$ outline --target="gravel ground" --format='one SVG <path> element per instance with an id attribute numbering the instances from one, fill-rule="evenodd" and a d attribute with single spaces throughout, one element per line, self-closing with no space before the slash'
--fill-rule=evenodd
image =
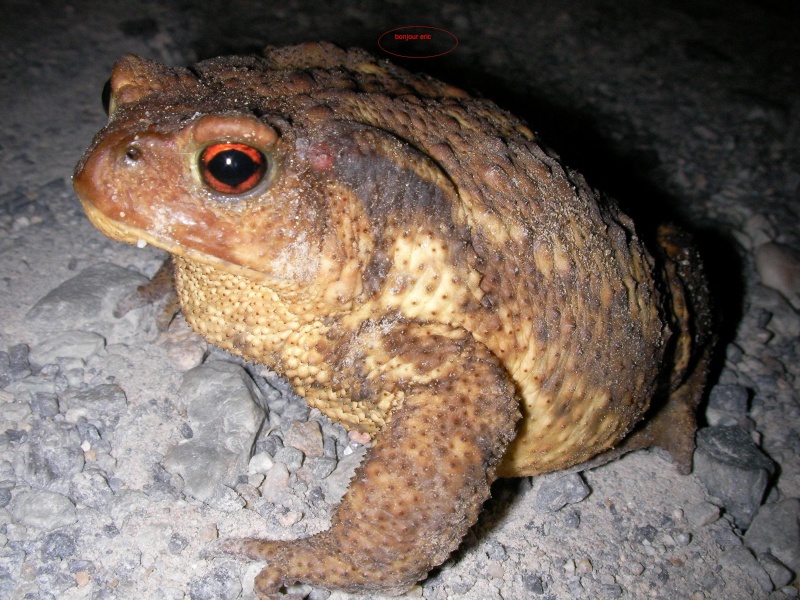
<path id="1" fill-rule="evenodd" d="M 492 99 L 528 120 L 558 152 L 641 220 L 677 219 L 696 233 L 709 268 L 721 326 L 721 342 L 699 432 L 694 474 L 682 477 L 659 451 L 635 453 L 591 471 L 498 482 L 479 522 L 453 557 L 406 596 L 431 599 L 702 598 L 797 598 L 800 567 L 800 148 L 800 10 L 791 2 L 582 0 L 448 4 L 416 10 L 408 3 L 348 2 L 348 7 L 289 0 L 277 6 L 251 2 L 112 2 L 30 3 L 10 0 L 0 23 L 0 48 L 5 65 L 0 81 L 0 459 L 0 598 L 234 599 L 250 597 L 257 566 L 209 552 L 215 540 L 250 535 L 288 539 L 324 529 L 361 455 L 364 443 L 310 410 L 276 377 L 209 347 L 178 320 L 162 335 L 155 329 L 156 307 L 140 308 L 117 320 L 110 313 L 118 300 L 156 271 L 164 254 L 114 243 L 88 225 L 68 182 L 74 164 L 104 119 L 98 95 L 116 57 L 132 52 L 177 65 L 225 52 L 254 50 L 263 45 L 323 39 L 377 51 L 380 33 L 403 24 L 427 24 L 451 30 L 460 40 L 457 50 L 441 58 L 404 63 Z M 297 591 L 313 599 L 356 597 L 301 587 Z"/>

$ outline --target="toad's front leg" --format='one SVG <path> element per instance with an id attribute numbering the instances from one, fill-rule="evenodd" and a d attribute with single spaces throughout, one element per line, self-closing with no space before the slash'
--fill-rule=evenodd
<path id="1" fill-rule="evenodd" d="M 386 327 L 363 328 L 358 343 L 374 349 L 377 343 L 390 366 L 379 375 L 380 385 L 393 392 L 402 392 L 403 399 L 375 440 L 332 520 L 332 529 L 308 538 L 292 541 L 245 540 L 228 544 L 227 549 L 268 563 L 256 579 L 257 592 L 266 598 L 276 597 L 283 585 L 300 582 L 353 592 L 376 591 L 401 594 L 452 553 L 475 520 L 495 477 L 495 469 L 514 433 L 518 412 L 513 385 L 495 357 L 466 332 L 435 325 L 419 325 L 395 322 L 389 334 Z"/>

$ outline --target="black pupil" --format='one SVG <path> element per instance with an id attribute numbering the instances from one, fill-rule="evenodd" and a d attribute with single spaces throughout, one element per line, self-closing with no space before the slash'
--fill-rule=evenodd
<path id="1" fill-rule="evenodd" d="M 208 162 L 207 167 L 208 171 L 219 181 L 229 186 L 234 188 L 242 184 L 259 171 L 259 165 L 245 153 L 239 150 L 233 149 L 221 151 L 217 154 Z"/>
<path id="2" fill-rule="evenodd" d="M 111 85 L 111 81 L 109 78 L 105 83 L 101 95 L 101 101 L 106 115 L 109 115 L 110 103 L 112 91 Z"/>

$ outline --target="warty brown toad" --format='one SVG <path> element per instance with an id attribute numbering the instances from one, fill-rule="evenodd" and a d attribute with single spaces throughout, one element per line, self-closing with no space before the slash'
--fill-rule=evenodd
<path id="1" fill-rule="evenodd" d="M 648 249 L 629 218 L 539 144 L 528 126 L 496 105 L 423 75 L 416 75 L 357 49 L 343 50 L 327 43 L 267 49 L 263 57 L 225 57 L 176 70 L 132 55 L 118 61 L 111 76 L 110 119 L 76 167 L 74 186 L 91 221 L 107 235 L 125 242 L 154 244 L 173 255 L 177 291 L 186 321 L 212 343 L 283 374 L 308 403 L 347 428 L 370 434 L 374 440 L 327 532 L 294 541 L 245 540 L 229 547 L 266 563 L 256 587 L 267 598 L 296 580 L 350 591 L 403 592 L 448 557 L 474 522 L 495 478 L 532 475 L 577 465 L 601 455 L 657 443 L 669 449 L 684 472 L 690 468 L 696 406 L 702 390 L 710 337 L 706 291 L 697 256 L 677 229 L 663 226 Z"/>

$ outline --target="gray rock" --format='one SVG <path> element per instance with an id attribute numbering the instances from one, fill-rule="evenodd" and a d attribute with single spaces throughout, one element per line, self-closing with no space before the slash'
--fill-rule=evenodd
<path id="1" fill-rule="evenodd" d="M 28 346 L 25 344 L 17 344 L 8 348 L 8 374 L 11 381 L 19 381 L 28 377 L 31 373 L 31 367 L 28 361 Z"/>
<path id="2" fill-rule="evenodd" d="M 150 503 L 145 494 L 139 490 L 121 489 L 114 496 L 109 506 L 109 513 L 115 524 L 106 526 L 106 531 L 109 537 L 114 537 L 120 534 L 117 524 L 121 526 L 127 519 L 131 515 L 139 512 L 143 514 L 148 510 Z"/>
<path id="3" fill-rule="evenodd" d="M 757 513 L 744 537 L 745 544 L 759 554 L 770 553 L 782 563 L 796 574 L 800 574 L 800 499 L 794 498 L 788 498 L 779 502 L 762 506 Z"/>
<path id="4" fill-rule="evenodd" d="M 93 331 L 99 331 L 105 335 L 116 332 L 127 334 L 135 334 L 139 328 L 139 320 L 136 315 L 141 315 L 141 311 L 132 311 L 122 319 L 117 319 L 112 315 L 118 301 L 132 292 L 138 286 L 149 281 L 146 277 L 133 271 L 108 263 L 101 263 L 87 268 L 74 277 L 62 283 L 36 302 L 27 315 L 29 321 L 33 326 L 48 331 L 78 330 L 90 325 Z"/>
<path id="5" fill-rule="evenodd" d="M 31 490 L 16 495 L 11 504 L 11 512 L 15 521 L 27 527 L 35 527 L 47 531 L 70 525 L 77 520 L 75 508 L 71 501 L 65 496 L 57 493 L 44 490 Z"/>
<path id="6" fill-rule="evenodd" d="M 14 487 L 17 481 L 13 466 L 10 461 L 2 460 L 0 463 L 0 487 Z"/>
<path id="7" fill-rule="evenodd" d="M 170 538 L 168 548 L 171 554 L 179 555 L 189 544 L 189 540 L 177 533 L 173 533 Z"/>
<path id="8" fill-rule="evenodd" d="M 105 383 L 94 387 L 83 390 L 67 390 L 60 398 L 59 405 L 62 411 L 67 413 L 67 420 L 74 423 L 78 422 L 82 417 L 90 420 L 100 418 L 106 426 L 113 426 L 118 422 L 128 403 L 128 399 L 123 389 L 114 383 Z"/>
<path id="9" fill-rule="evenodd" d="M 69 559 L 68 564 L 69 572 L 73 574 L 82 571 L 92 574 L 96 572 L 97 569 L 94 563 L 89 560 L 79 559 Z"/>
<path id="10" fill-rule="evenodd" d="M 327 600 L 332 594 L 326 590 L 319 588 L 313 588 L 307 597 L 307 600 Z"/>
<path id="11" fill-rule="evenodd" d="M 12 457 L 12 462 L 18 479 L 32 487 L 41 488 L 64 494 L 69 493 L 69 481 L 72 476 L 82 470 L 84 465 L 84 454 L 80 446 L 81 441 L 75 427 L 66 422 L 41 421 L 30 433 L 27 441 L 19 447 Z"/>
<path id="12" fill-rule="evenodd" d="M 771 315 L 767 328 L 777 336 L 790 339 L 796 339 L 800 334 L 800 320 L 795 309 L 780 292 L 762 285 L 753 285 L 750 291 L 752 298 L 751 302 L 770 311 Z"/>
<path id="13" fill-rule="evenodd" d="M 753 243 L 753 246 L 758 246 L 762 244 L 768 243 L 775 237 L 776 233 L 775 229 L 766 216 L 757 212 L 746 220 L 744 224 L 744 231 Z"/>
<path id="14" fill-rule="evenodd" d="M 71 496 L 76 503 L 80 505 L 84 505 L 96 509 L 101 509 L 109 503 L 113 496 L 113 492 L 109 486 L 105 477 L 101 474 L 95 471 L 85 470 L 73 476 L 71 482 Z"/>
<path id="15" fill-rule="evenodd" d="M 297 421 L 292 422 L 285 434 L 285 443 L 301 451 L 305 456 L 312 457 L 321 457 L 323 454 L 323 440 L 321 428 L 319 422 L 313 420 L 304 422 Z"/>
<path id="16" fill-rule="evenodd" d="M 217 486 L 216 494 L 204 501 L 211 507 L 222 512 L 229 513 L 236 513 L 241 510 L 246 506 L 246 499 L 234 490 L 224 485 Z"/>
<path id="17" fill-rule="evenodd" d="M 616 584 L 601 584 L 598 589 L 599 597 L 604 600 L 610 600 L 622 597 L 623 591 L 622 587 Z"/>
<path id="18" fill-rule="evenodd" d="M 231 485 L 235 482 L 240 455 L 221 447 L 213 442 L 195 438 L 172 448 L 167 454 L 162 462 L 163 467 L 170 473 L 179 475 L 184 483 L 183 492 L 202 501 L 208 501 L 217 494 L 221 493 L 220 486 Z"/>
<path id="19" fill-rule="evenodd" d="M 728 513 L 731 514 L 737 527 L 743 529 L 747 528 L 761 503 L 769 478 L 774 470 L 774 465 L 758 448 L 745 430 L 738 426 L 728 427 L 715 426 L 699 430 L 697 434 L 697 447 L 694 457 L 694 472 L 710 493 L 720 499 Z"/>
<path id="20" fill-rule="evenodd" d="M 712 387 L 709 397 L 709 407 L 718 410 L 736 414 L 746 414 L 748 407 L 749 393 L 747 389 L 739 385 L 731 384 L 719 384 Z"/>
<path id="21" fill-rule="evenodd" d="M 4 388 L 10 384 L 12 380 L 11 373 L 11 368 L 10 359 L 8 353 L 0 350 L 0 389 Z"/>
<path id="22" fill-rule="evenodd" d="M 796 308 L 800 308 L 800 254 L 791 247 L 773 242 L 769 242 L 758 247 L 755 253 L 755 266 L 763 284 L 780 292 Z"/>
<path id="23" fill-rule="evenodd" d="M 725 550 L 721 555 L 721 560 L 739 568 L 757 581 L 761 588 L 766 592 L 772 591 L 773 587 L 772 581 L 767 573 L 758 561 L 748 549 L 742 546 L 738 546 Z"/>
<path id="24" fill-rule="evenodd" d="M 781 588 L 789 584 L 793 579 L 793 573 L 784 565 L 770 553 L 763 553 L 757 557 L 762 566 L 769 576 L 775 588 Z"/>
<path id="25" fill-rule="evenodd" d="M 66 331 L 55 335 L 31 348 L 29 358 L 31 363 L 41 366 L 47 364 L 56 363 L 58 358 L 78 358 L 84 361 L 103 348 L 106 340 L 101 336 L 95 333 L 83 331 Z"/>
<path id="26" fill-rule="evenodd" d="M 279 434 L 277 432 L 273 432 L 268 435 L 259 437 L 256 447 L 256 452 L 266 452 L 272 456 L 273 456 L 284 446 L 283 441 Z M 272 416 L 272 413 L 270 413 L 270 420 Z"/>
<path id="27" fill-rule="evenodd" d="M 299 421 L 302 422 L 308 420 L 310 413 L 310 408 L 304 400 L 292 394 L 289 401 L 282 410 L 280 415 L 283 422 Z"/>
<path id="28" fill-rule="evenodd" d="M 260 394 L 252 380 L 244 369 L 232 363 L 219 361 L 204 364 L 189 371 L 185 374 L 179 393 L 186 399 L 190 424 L 194 433 L 193 439 L 209 436 L 219 439 L 227 449 L 233 452 L 249 451 L 252 447 L 253 437 L 264 421 L 265 411 L 257 405 L 256 400 Z"/>
<path id="29" fill-rule="evenodd" d="M 534 485 L 537 489 L 533 505 L 538 512 L 555 512 L 567 505 L 576 503 L 581 501 L 589 495 L 590 490 L 578 473 L 562 474 L 557 473 L 550 475 L 540 476 Z"/>
<path id="30" fill-rule="evenodd" d="M 311 469 L 315 479 L 323 479 L 329 476 L 335 469 L 337 465 L 336 459 L 327 457 L 320 457 L 309 461 L 311 464 Z"/>
<path id="31" fill-rule="evenodd" d="M 16 423 L 23 426 L 27 423 L 32 412 L 31 407 L 27 402 L 21 401 L 3 404 L 1 414 L 4 421 Z M 25 397 L 28 395 L 26 394 L 20 394 L 20 396 Z"/>
<path id="32" fill-rule="evenodd" d="M 684 513 L 687 519 L 693 526 L 700 527 L 706 526 L 716 521 L 720 515 L 720 508 L 713 504 L 708 502 L 702 502 L 696 505 L 692 505 L 684 509 Z"/>
<path id="33" fill-rule="evenodd" d="M 181 424 L 180 431 L 181 436 L 185 439 L 190 439 L 194 436 L 194 432 L 189 424 L 185 422 Z"/>
<path id="34" fill-rule="evenodd" d="M 272 468 L 267 471 L 265 478 L 260 487 L 262 497 L 269 502 L 277 503 L 288 489 L 290 474 L 285 465 L 281 463 L 276 463 Z"/>
<path id="35" fill-rule="evenodd" d="M 297 472 L 303 466 L 304 454 L 299 450 L 291 446 L 287 446 L 277 451 L 274 457 L 275 461 L 284 464 L 291 473 Z"/>
<path id="36" fill-rule="evenodd" d="M 180 393 L 187 403 L 189 423 L 194 434 L 191 438 L 172 448 L 163 459 L 162 464 L 166 470 L 181 477 L 184 483 L 184 492 L 200 500 L 208 502 L 217 497 L 221 498 L 227 494 L 224 488 L 229 488 L 235 485 L 239 473 L 246 472 L 256 436 L 265 418 L 264 410 L 254 401 L 260 393 L 245 370 L 233 363 L 214 361 L 192 369 L 185 374 Z"/>
<path id="37" fill-rule="evenodd" d="M 30 365 L 28 361 L 29 350 L 27 345 L 23 344 L 18 344 L 8 348 L 8 352 L 3 354 L 0 364 L 0 387 L 6 387 L 10 382 L 19 381 L 31 375 Z"/>
<path id="38" fill-rule="evenodd" d="M 50 561 L 57 559 L 66 559 L 74 555 L 76 550 L 76 541 L 74 536 L 62 531 L 58 531 L 50 534 L 46 537 L 41 551 L 43 560 Z"/>
<path id="39" fill-rule="evenodd" d="M 41 418 L 50 418 L 59 413 L 59 407 L 58 398 L 56 394 L 44 392 L 35 392 L 30 403 L 32 412 Z"/>
<path id="40" fill-rule="evenodd" d="M 271 455 L 267 452 L 260 452 L 252 457 L 251 458 L 248 465 L 248 473 L 252 474 L 255 473 L 260 473 L 264 474 L 273 467 L 274 463 Z"/>
<path id="41" fill-rule="evenodd" d="M 59 394 L 64 392 L 67 388 L 65 380 L 48 377 L 41 373 L 36 376 L 30 376 L 15 382 L 10 383 L 5 389 L 21 401 L 27 402 L 30 397 L 36 393 Z"/>
<path id="42" fill-rule="evenodd" d="M 235 565 L 230 561 L 217 566 L 210 572 L 191 580 L 189 584 L 189 599 L 194 600 L 233 600 L 239 597 L 242 591 L 241 581 Z"/>
<path id="43" fill-rule="evenodd" d="M 536 595 L 540 595 L 544 594 L 544 587 L 542 579 L 539 575 L 531 573 L 526 573 L 523 577 L 523 584 L 526 590 L 531 593 Z"/>

